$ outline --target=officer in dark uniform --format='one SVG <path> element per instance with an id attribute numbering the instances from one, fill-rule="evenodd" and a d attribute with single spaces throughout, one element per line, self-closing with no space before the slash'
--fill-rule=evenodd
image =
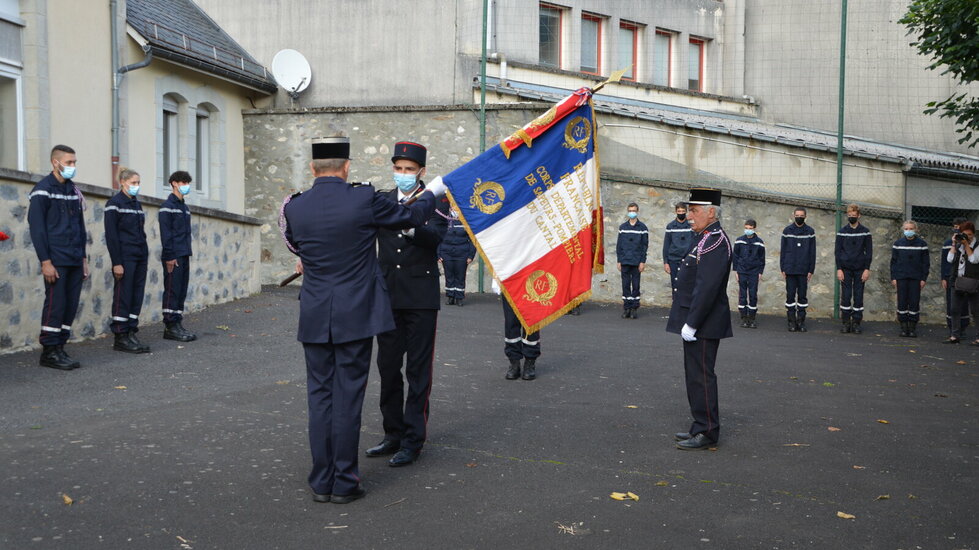
<path id="1" fill-rule="evenodd" d="M 41 266 L 45 290 L 45 298 L 41 316 L 41 332 L 39 340 L 43 347 L 39 365 L 62 370 L 70 370 L 80 367 L 80 362 L 73 360 L 63 349 L 70 336 L 71 325 L 77 312 L 82 284 L 89 274 L 86 252 L 87 235 L 83 218 L 84 199 L 73 183 L 77 159 L 74 149 L 64 145 L 56 145 L 50 153 L 52 172 L 39 181 L 31 191 L 28 218 L 31 238 Z"/>
<path id="2" fill-rule="evenodd" d="M 953 219 L 951 236 L 945 240 L 942 246 L 940 257 L 942 287 L 945 293 L 946 314 L 947 326 L 950 337 L 956 332 L 952 325 L 953 310 L 952 309 L 953 302 L 952 298 L 953 288 L 952 282 L 955 278 L 953 275 L 952 264 L 949 260 L 949 253 L 954 248 L 953 236 L 959 233 L 960 225 L 968 220 L 962 217 L 957 217 Z M 964 332 L 969 325 L 969 315 L 967 302 L 960 301 L 958 315 L 960 320 L 959 333 Z"/>
<path id="3" fill-rule="evenodd" d="M 687 217 L 687 206 L 683 203 L 677 203 L 675 207 L 675 219 L 668 224 L 665 231 L 662 254 L 665 273 L 670 275 L 672 295 L 675 299 L 677 270 L 692 245 L 694 235 Z"/>
<path id="4" fill-rule="evenodd" d="M 303 343 L 306 362 L 309 415 L 309 436 L 313 465 L 308 480 L 316 502 L 348 503 L 365 495 L 359 477 L 358 450 L 363 399 L 371 361 L 373 336 L 396 328 L 387 289 L 377 259 L 375 246 L 378 228 L 401 229 L 421 226 L 431 217 L 438 197 L 444 196 L 445 188 L 439 177 L 409 206 L 392 201 L 369 186 L 348 184 L 350 143 L 346 137 L 322 138 L 313 143 L 311 169 L 315 178 L 311 189 L 293 198 L 284 208 L 285 236 L 290 246 L 300 257 L 304 278 L 300 294 L 299 341 Z"/>
<path id="5" fill-rule="evenodd" d="M 445 276 L 445 285 L 446 305 L 452 305 L 463 306 L 465 297 L 466 277 L 468 267 L 475 257 L 476 250 L 464 226 L 458 219 L 458 214 L 455 210 L 451 210 L 447 220 L 446 232 L 438 251 L 439 261 L 442 264 Z"/>
<path id="6" fill-rule="evenodd" d="M 805 208 L 799 207 L 794 210 L 794 223 L 789 224 L 783 231 L 781 236 L 780 269 L 786 284 L 786 303 L 788 332 L 807 332 L 805 321 L 808 304 L 807 293 L 808 284 L 811 280 L 815 267 L 816 252 L 815 233 L 814 229 L 805 223 L 807 212 Z"/>
<path id="7" fill-rule="evenodd" d="M 138 319 L 143 302 L 148 258 L 148 249 L 145 231 L 145 214 L 137 197 L 140 187 L 140 175 L 133 170 L 121 168 L 118 176 L 120 191 L 107 201 L 104 212 L 105 239 L 112 265 L 112 272 L 115 279 L 110 327 L 115 336 L 113 349 L 131 353 L 148 353 L 150 348 L 140 342 L 136 336 L 138 329 Z"/>
<path id="8" fill-rule="evenodd" d="M 185 171 L 176 171 L 169 177 L 172 192 L 160 207 L 158 215 L 162 248 L 161 256 L 164 272 L 164 292 L 162 300 L 163 316 L 165 325 L 164 338 L 185 342 L 196 340 L 197 336 L 185 329 L 182 325 L 183 312 L 189 281 L 190 267 L 189 263 L 192 252 L 192 244 L 191 213 L 184 199 L 191 191 L 191 175 Z"/>
<path id="9" fill-rule="evenodd" d="M 686 387 L 693 423 L 688 431 L 675 434 L 676 446 L 683 450 L 701 450 L 717 444 L 719 436 L 719 426 L 717 386 L 714 368 L 720 339 L 733 336 L 727 293 L 727 287 L 732 261 L 732 246 L 719 221 L 721 191 L 712 189 L 691 189 L 688 211 L 695 242 L 679 267 L 676 296 L 673 302 L 666 331 L 680 334 L 683 340 Z"/>
<path id="10" fill-rule="evenodd" d="M 378 232 L 378 260 L 388 288 L 395 322 L 395 329 L 377 335 L 378 352 L 377 365 L 381 380 L 380 403 L 385 435 L 383 441 L 366 451 L 368 458 L 394 454 L 388 464 L 395 467 L 409 465 L 417 459 L 425 442 L 433 368 L 437 318 L 440 305 L 438 250 L 446 231 L 447 202 L 439 201 L 439 209 L 423 226 L 403 230 L 380 228 Z M 404 203 L 423 191 L 427 150 L 420 144 L 409 142 L 399 142 L 394 145 L 393 172 L 396 188 L 381 194 L 396 203 Z M 408 383 L 407 398 L 404 391 L 404 378 Z"/>
<path id="11" fill-rule="evenodd" d="M 917 235 L 917 223 L 909 219 L 903 223 L 903 236 L 893 243 L 890 267 L 891 282 L 897 292 L 897 308 L 898 320 L 901 326 L 900 337 L 916 337 L 916 326 L 919 320 L 921 291 L 925 285 L 930 269 L 930 261 L 927 243 Z"/>
<path id="12" fill-rule="evenodd" d="M 638 204 L 630 203 L 627 207 L 627 220 L 620 225 L 616 244 L 617 266 L 621 274 L 622 282 L 623 318 L 632 319 L 637 319 L 637 311 L 640 305 L 640 286 L 641 274 L 644 270 L 647 257 L 648 243 L 648 228 L 644 223 L 638 220 Z"/>
<path id="13" fill-rule="evenodd" d="M 860 223 L 860 210 L 858 204 L 850 204 L 847 208 L 847 224 L 841 227 L 837 234 L 834 253 L 836 262 L 837 277 L 841 284 L 840 310 L 842 322 L 841 333 L 862 333 L 861 324 L 864 309 L 863 300 L 865 283 L 869 278 L 872 259 L 872 232 Z"/>

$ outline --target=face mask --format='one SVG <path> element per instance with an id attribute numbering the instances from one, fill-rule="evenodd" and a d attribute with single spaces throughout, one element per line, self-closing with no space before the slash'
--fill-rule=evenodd
<path id="1" fill-rule="evenodd" d="M 188 184 L 185 185 L 181 185 L 178 187 L 180 194 L 185 196 L 190 193 L 192 187 Z"/>
<path id="2" fill-rule="evenodd" d="M 858 218 L 856 217 L 848 217 L 848 222 L 851 224 L 855 224 L 858 222 Z"/>
<path id="3" fill-rule="evenodd" d="M 756 232 L 752 229 L 745 229 L 744 232 L 745 235 L 749 237 L 753 236 L 755 233 Z"/>
<path id="4" fill-rule="evenodd" d="M 801 226 L 802 225 L 805 223 L 805 217 L 795 217 L 795 222 L 796 224 Z"/>
<path id="5" fill-rule="evenodd" d="M 684 221 L 686 217 L 686 216 L 685 212 L 684 214 L 677 214 L 677 216 L 676 216 L 678 221 Z"/>
<path id="6" fill-rule="evenodd" d="M 904 230 L 903 232 L 905 237 L 907 238 L 911 238 L 915 236 L 916 232 L 913 230 Z"/>
<path id="7" fill-rule="evenodd" d="M 136 185 L 128 187 L 128 194 L 133 197 L 135 197 L 139 194 L 140 186 Z"/>
<path id="8" fill-rule="evenodd" d="M 633 219 L 637 218 L 638 214 L 637 212 L 628 212 L 627 214 L 628 218 Z"/>
<path id="9" fill-rule="evenodd" d="M 62 164 L 62 168 L 60 171 L 60 175 L 65 179 L 72 179 L 76 173 L 76 166 L 66 166 Z"/>
<path id="10" fill-rule="evenodd" d="M 405 174 L 395 173 L 393 176 L 396 184 L 400 191 L 407 194 L 414 189 L 417 184 L 417 175 L 413 174 Z"/>

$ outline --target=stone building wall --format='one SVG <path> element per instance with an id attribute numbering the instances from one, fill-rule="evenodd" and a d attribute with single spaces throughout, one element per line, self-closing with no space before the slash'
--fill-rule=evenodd
<path id="1" fill-rule="evenodd" d="M 261 275 L 263 283 L 276 283 L 294 271 L 295 258 L 284 246 L 277 224 L 281 200 L 295 191 L 307 189 L 312 179 L 308 167 L 310 138 L 341 133 L 351 136 L 353 161 L 350 181 L 371 181 L 381 190 L 393 187 L 390 176 L 391 145 L 398 140 L 414 140 L 429 147 L 428 176 L 447 173 L 478 155 L 479 147 L 479 112 L 451 106 L 407 109 L 387 108 L 331 109 L 295 111 L 248 111 L 245 118 L 246 172 L 247 191 L 246 214 L 261 219 Z M 796 204 L 809 209 L 809 222 L 817 232 L 817 269 L 808 291 L 811 317 L 832 317 L 834 306 L 835 265 L 833 256 L 836 228 L 833 202 L 818 200 L 799 200 L 783 195 L 725 191 L 722 223 L 733 240 L 742 234 L 744 218 L 755 218 L 767 251 L 766 270 L 758 292 L 760 313 L 784 315 L 785 292 L 778 266 L 781 229 L 790 223 Z M 671 302 L 668 275 L 662 270 L 662 231 L 673 216 L 673 203 L 685 199 L 689 185 L 615 175 L 620 168 L 605 162 L 602 166 L 602 187 L 605 215 L 607 273 L 594 276 L 593 301 L 620 303 L 621 285 L 615 266 L 615 245 L 618 227 L 625 219 L 626 204 L 635 201 L 640 205 L 640 217 L 651 229 L 648 268 L 642 276 L 642 304 L 667 308 Z M 895 318 L 895 294 L 889 282 L 890 245 L 900 237 L 901 214 L 895 210 L 872 209 L 865 212 L 862 222 L 872 230 L 875 244 L 871 278 L 866 285 L 865 319 L 888 320 Z M 922 322 L 944 323 L 944 295 L 938 282 L 939 254 L 945 228 L 923 227 L 924 236 L 932 250 L 932 275 L 922 295 Z M 495 105 L 487 110 L 487 148 L 540 114 L 541 110 L 514 105 Z M 467 286 L 470 293 L 479 289 L 476 261 L 468 271 Z M 604 159 L 618 157 L 607 149 L 615 144 L 604 141 L 599 131 L 599 147 Z M 736 307 L 737 287 L 733 275 L 729 287 L 732 309 Z M 488 269 L 483 279 L 483 291 L 490 291 Z"/>
<path id="2" fill-rule="evenodd" d="M 0 168 L 0 229 L 12 238 L 0 243 L 0 333 L 0 354 L 38 346 L 37 340 L 40 330 L 40 315 L 44 299 L 40 266 L 31 241 L 27 219 L 30 191 L 40 176 Z M 259 226 L 253 219 L 192 206 L 193 251 L 192 268 L 186 306 L 187 311 L 200 310 L 208 305 L 237 299 L 260 291 L 259 262 Z M 115 192 L 109 189 L 78 184 L 86 200 L 85 222 L 88 235 L 88 253 L 91 276 L 83 283 L 78 314 L 72 327 L 72 340 L 93 338 L 109 332 L 113 282 L 110 261 L 104 238 L 103 214 L 105 202 Z M 162 321 L 161 303 L 163 290 L 163 274 L 160 256 L 161 249 L 157 216 L 160 199 L 141 198 L 143 208 L 147 213 L 145 226 L 150 252 L 145 295 L 139 323 L 144 326 Z"/>

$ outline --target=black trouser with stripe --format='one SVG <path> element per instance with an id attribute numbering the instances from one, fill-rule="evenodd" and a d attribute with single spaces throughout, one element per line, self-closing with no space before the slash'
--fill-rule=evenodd
<path id="1" fill-rule="evenodd" d="M 182 321 L 184 306 L 189 283 L 189 256 L 176 258 L 177 263 L 172 272 L 167 273 L 166 262 L 163 262 L 164 284 L 164 292 L 162 302 L 163 321 L 168 324 Z"/>
<path id="2" fill-rule="evenodd" d="M 843 280 L 841 284 L 840 312 L 842 320 L 862 321 L 864 306 L 863 300 L 865 284 L 862 279 L 863 270 L 858 270 L 842 269 L 843 275 Z"/>
<path id="3" fill-rule="evenodd" d="M 739 295 L 738 308 L 742 317 L 756 313 L 757 309 L 757 296 L 760 274 L 748 274 L 738 273 Z"/>
<path id="4" fill-rule="evenodd" d="M 378 352 L 377 365 L 381 381 L 380 396 L 380 409 L 382 413 L 385 440 L 400 442 L 402 447 L 414 451 L 420 451 L 427 437 L 427 422 L 429 415 L 429 396 L 432 385 L 435 342 L 438 310 L 417 310 L 394 309 L 396 329 L 377 335 Z M 408 382 L 407 398 L 404 391 L 404 379 Z M 402 377 L 402 366 L 404 366 L 404 378 Z"/>
<path id="5" fill-rule="evenodd" d="M 39 342 L 44 346 L 64 345 L 69 339 L 72 324 L 78 309 L 80 295 L 83 279 L 83 266 L 78 266 L 55 266 L 58 276 L 54 283 L 50 284 L 45 281 L 45 297 L 41 317 L 41 331 Z"/>
<path id="6" fill-rule="evenodd" d="M 505 298 L 501 296 L 504 314 L 504 325 L 505 355 L 509 360 L 536 359 L 541 353 L 539 331 L 530 334 L 526 333 L 518 318 Z"/>
<path id="7" fill-rule="evenodd" d="M 634 309 L 638 309 L 640 305 L 640 295 L 641 297 L 640 286 L 641 274 L 637 265 L 631 265 L 621 264 L 622 293 L 623 307 L 625 310 Z"/>
<path id="8" fill-rule="evenodd" d="M 808 275 L 804 274 L 798 275 L 786 274 L 785 278 L 786 288 L 786 300 L 785 304 L 789 319 L 795 319 L 800 322 L 804 322 L 806 318 L 806 309 L 808 306 L 807 294 L 808 282 Z"/>
<path id="9" fill-rule="evenodd" d="M 707 339 L 699 337 L 694 342 L 683 341 L 685 375 L 688 400 L 693 422 L 688 432 L 693 436 L 702 433 L 710 440 L 716 442 L 719 437 L 719 412 L 717 392 L 717 381 L 715 373 L 715 363 L 720 339 Z"/>
<path id="10" fill-rule="evenodd" d="M 445 276 L 445 293 L 446 297 L 461 300 L 465 298 L 467 262 L 465 259 L 459 260 L 455 260 L 443 259 L 443 268 Z"/>
<path id="11" fill-rule="evenodd" d="M 112 332 L 118 334 L 138 331 L 138 319 L 143 303 L 147 270 L 147 258 L 137 260 L 124 260 L 121 264 L 124 270 L 122 279 L 115 279 L 114 286 L 110 328 Z"/>
<path id="12" fill-rule="evenodd" d="M 919 309 L 921 291 L 920 280 L 916 279 L 897 279 L 897 312 L 899 321 L 910 321 L 917 322 L 919 319 Z"/>

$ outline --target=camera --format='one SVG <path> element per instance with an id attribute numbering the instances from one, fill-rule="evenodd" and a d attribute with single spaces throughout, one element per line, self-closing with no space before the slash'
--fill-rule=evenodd
<path id="1" fill-rule="evenodd" d="M 963 233 L 957 233 L 953 236 L 954 240 L 962 242 L 966 242 L 968 240 L 966 235 Z"/>

